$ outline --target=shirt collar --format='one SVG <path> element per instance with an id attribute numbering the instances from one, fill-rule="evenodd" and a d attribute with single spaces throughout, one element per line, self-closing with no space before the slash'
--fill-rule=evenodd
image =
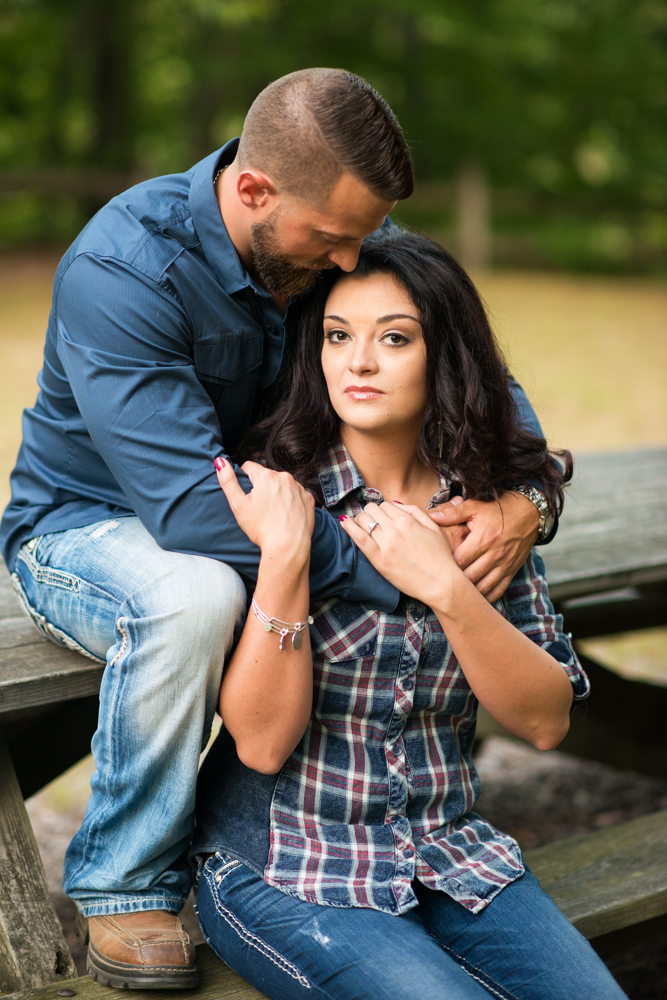
<path id="1" fill-rule="evenodd" d="M 382 503 L 383 497 L 378 490 L 366 486 L 362 477 L 344 444 L 339 439 L 328 451 L 323 461 L 318 466 L 318 476 L 326 508 L 333 507 L 355 490 L 362 489 L 365 501 Z M 441 471 L 439 478 L 441 486 L 431 500 L 429 508 L 445 502 L 451 498 L 453 482 Z"/>
<path id="2" fill-rule="evenodd" d="M 269 294 L 254 283 L 244 269 L 224 223 L 214 189 L 213 179 L 217 170 L 231 163 L 236 155 L 239 139 L 235 138 L 195 165 L 190 171 L 191 179 L 189 195 L 189 205 L 194 224 L 207 260 L 218 281 L 229 295 L 249 286 L 264 297 Z"/>

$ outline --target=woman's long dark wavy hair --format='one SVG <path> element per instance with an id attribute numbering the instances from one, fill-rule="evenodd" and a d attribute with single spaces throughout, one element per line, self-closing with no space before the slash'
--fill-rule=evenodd
<path id="1" fill-rule="evenodd" d="M 482 302 L 469 276 L 446 250 L 425 236 L 386 228 L 363 240 L 355 275 L 391 274 L 408 292 L 420 314 L 426 350 L 427 405 L 419 435 L 418 454 L 424 464 L 462 484 L 468 497 L 487 501 L 496 499 L 510 486 L 537 479 L 554 508 L 562 508 L 564 484 L 572 477 L 572 460 L 569 452 L 557 452 L 561 465 L 551 458 L 545 441 L 520 427 L 518 412 L 508 386 L 508 372 L 492 332 Z M 332 286 L 345 274 L 337 270 L 324 273 L 316 286 L 297 304 L 288 326 L 287 353 L 277 388 L 282 397 L 276 408 L 253 428 L 242 447 L 242 458 L 252 458 L 274 469 L 289 471 L 304 487 L 317 483 L 317 465 L 338 436 L 338 418 L 330 402 L 321 364 L 325 305 Z"/>

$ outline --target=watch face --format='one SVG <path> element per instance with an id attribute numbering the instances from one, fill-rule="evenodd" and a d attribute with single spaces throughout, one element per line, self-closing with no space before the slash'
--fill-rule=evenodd
<path id="1" fill-rule="evenodd" d="M 555 521 L 555 517 L 553 512 L 550 509 L 546 515 L 545 514 L 543 525 L 543 536 L 546 537 L 551 531 L 553 527 Z"/>

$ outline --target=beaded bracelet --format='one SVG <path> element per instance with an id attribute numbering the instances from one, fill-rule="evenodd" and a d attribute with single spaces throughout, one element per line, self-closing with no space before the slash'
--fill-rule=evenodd
<path id="1" fill-rule="evenodd" d="M 267 616 L 259 607 L 254 597 L 252 599 L 252 607 L 255 614 L 262 624 L 265 631 L 279 633 L 280 637 L 279 646 L 281 652 L 283 649 L 283 641 L 286 636 L 291 634 L 292 638 L 292 643 L 294 650 L 298 650 L 302 644 L 301 632 L 313 623 L 313 619 L 310 615 L 305 622 L 289 623 L 276 618 Z"/>

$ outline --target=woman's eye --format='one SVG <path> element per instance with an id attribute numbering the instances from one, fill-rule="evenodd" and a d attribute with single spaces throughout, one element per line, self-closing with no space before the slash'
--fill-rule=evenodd
<path id="1" fill-rule="evenodd" d="M 389 333 L 384 336 L 383 340 L 388 343 L 392 346 L 401 346 L 408 342 L 408 338 L 401 334 L 397 333 Z"/>
<path id="2" fill-rule="evenodd" d="M 348 339 L 349 339 L 349 335 L 346 331 L 342 330 L 330 330 L 325 335 L 327 340 L 332 343 L 341 343 Z"/>

